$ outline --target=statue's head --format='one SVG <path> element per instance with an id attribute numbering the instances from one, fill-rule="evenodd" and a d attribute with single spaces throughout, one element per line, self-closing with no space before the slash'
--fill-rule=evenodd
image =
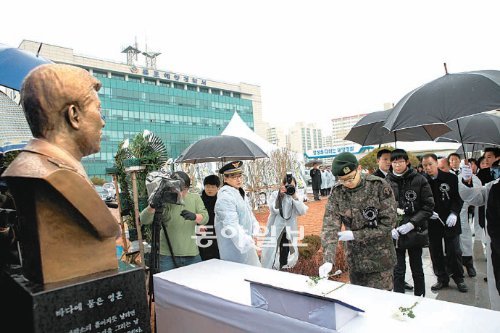
<path id="1" fill-rule="evenodd" d="M 50 142 L 58 138 L 58 143 L 70 145 L 70 151 L 77 152 L 78 158 L 99 152 L 102 129 L 105 124 L 101 115 L 101 104 L 97 93 L 101 86 L 100 82 L 85 70 L 74 66 L 59 64 L 46 64 L 38 67 L 31 71 L 24 80 L 21 92 L 21 102 L 25 115 L 34 137 L 44 139 Z"/>

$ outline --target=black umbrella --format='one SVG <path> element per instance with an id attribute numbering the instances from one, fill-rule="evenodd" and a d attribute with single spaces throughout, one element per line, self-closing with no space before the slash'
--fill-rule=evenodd
<path id="1" fill-rule="evenodd" d="M 416 88 L 403 97 L 396 105 L 384 125 L 390 131 L 431 124 L 446 123 L 452 120 L 495 109 L 500 108 L 500 71 L 490 70 L 481 70 L 451 74 L 447 74 L 435 80 Z"/>
<path id="2" fill-rule="evenodd" d="M 237 160 L 254 160 L 260 158 L 268 158 L 269 156 L 258 146 L 252 142 L 244 138 L 233 136 L 222 135 L 202 139 L 194 143 L 184 150 L 180 156 L 174 161 L 177 163 L 191 163 L 216 162 L 218 161 L 223 162 Z"/>
<path id="3" fill-rule="evenodd" d="M 487 147 L 489 147 L 492 145 L 478 144 L 464 144 L 462 145 L 454 152 L 462 156 L 466 156 L 464 154 L 464 152 L 471 152 L 473 156 L 475 152 L 485 151 L 483 150 Z"/>
<path id="4" fill-rule="evenodd" d="M 389 110 L 373 112 L 365 116 L 356 123 L 344 139 L 357 143 L 363 146 L 368 145 L 380 144 L 395 141 L 423 141 L 434 140 L 438 137 L 450 131 L 450 128 L 444 124 L 425 125 L 391 132 L 383 126 L 385 122 L 393 110 L 389 108 Z"/>
<path id="5" fill-rule="evenodd" d="M 475 144 L 500 145 L 500 117 L 492 114 L 482 113 L 448 122 L 447 124 L 452 130 L 439 138 L 435 141 L 442 142 L 456 142 L 464 144 Z"/>
<path id="6" fill-rule="evenodd" d="M 317 160 L 311 160 L 305 163 L 305 167 L 312 167 L 316 164 L 320 165 L 323 164 L 323 161 L 319 160 L 315 159 Z"/>

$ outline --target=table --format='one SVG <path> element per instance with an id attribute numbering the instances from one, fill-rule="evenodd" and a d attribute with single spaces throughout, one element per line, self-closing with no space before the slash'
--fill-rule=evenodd
<path id="1" fill-rule="evenodd" d="M 213 259 L 203 262 L 154 275 L 155 306 L 158 332 L 299 332 L 336 332 L 318 326 L 256 308 L 251 307 L 250 284 L 245 279 L 269 284 L 298 291 L 321 294 L 334 289 L 342 284 L 335 281 L 323 281 L 316 287 L 308 287 L 306 276 Z M 338 331 L 343 332 L 429 332 L 500 332 L 500 312 L 453 303 L 347 284 L 326 296 L 331 297 L 365 310 Z M 420 303 L 414 308 L 415 318 L 401 321 L 394 318 L 394 314 L 400 306 L 409 307 L 416 301 Z"/>

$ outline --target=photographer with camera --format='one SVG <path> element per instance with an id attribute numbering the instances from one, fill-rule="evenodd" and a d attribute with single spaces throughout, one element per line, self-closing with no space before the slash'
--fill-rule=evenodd
<path id="1" fill-rule="evenodd" d="M 272 193 L 268 204 L 270 213 L 267 223 L 265 240 L 262 246 L 262 267 L 279 270 L 283 268 L 290 268 L 294 267 L 298 259 L 298 235 L 297 216 L 303 215 L 307 212 L 308 208 L 298 197 L 296 191 L 297 182 L 291 173 L 287 173 L 283 179 L 280 188 Z"/>
<path id="2" fill-rule="evenodd" d="M 199 194 L 193 193 L 189 193 L 190 179 L 186 172 L 178 171 L 172 174 L 172 179 L 180 179 L 182 184 L 180 195 L 184 204 L 179 204 L 167 197 L 163 207 L 163 216 L 162 223 L 164 227 L 160 235 L 159 266 L 159 271 L 165 271 L 193 264 L 201 261 L 196 240 L 195 226 L 198 224 L 202 225 L 208 223 L 208 213 L 202 200 Z M 160 205 L 153 199 L 140 215 L 141 224 L 152 224 L 154 218 L 156 205 Z"/>

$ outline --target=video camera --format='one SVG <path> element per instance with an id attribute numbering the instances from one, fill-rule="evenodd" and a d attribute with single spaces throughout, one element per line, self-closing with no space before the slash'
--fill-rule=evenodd
<path id="1" fill-rule="evenodd" d="M 167 203 L 177 204 L 180 205 L 184 203 L 182 199 L 181 192 L 185 185 L 183 180 L 175 174 L 174 176 L 165 170 L 161 169 L 158 171 L 149 172 L 146 178 L 146 187 L 148 194 L 148 203 L 154 208 L 162 207 Z"/>
<path id="2" fill-rule="evenodd" d="M 289 195 L 294 195 L 296 191 L 296 190 L 295 186 L 291 184 L 293 180 L 293 176 L 291 172 L 287 172 L 286 175 L 286 179 L 285 177 L 286 183 L 285 182 L 286 194 Z"/>

